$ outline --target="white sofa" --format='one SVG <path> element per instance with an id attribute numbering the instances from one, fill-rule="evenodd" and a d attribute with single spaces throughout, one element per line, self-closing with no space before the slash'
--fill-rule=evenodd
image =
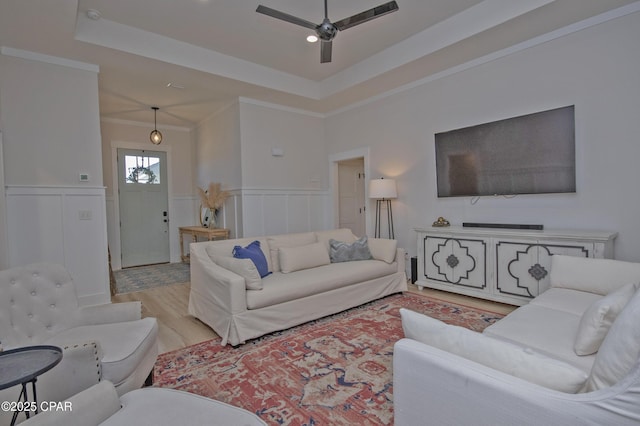
<path id="1" fill-rule="evenodd" d="M 394 345 L 394 416 L 396 425 L 430 424 L 435 425 L 547 425 L 640 425 L 640 293 L 637 289 L 640 282 L 640 264 L 603 259 L 590 259 L 554 255 L 552 260 L 550 289 L 489 327 L 482 334 L 446 324 L 411 311 L 401 311 L 405 337 Z"/>
<path id="2" fill-rule="evenodd" d="M 188 309 L 189 313 L 211 327 L 222 339 L 221 344 L 237 345 L 271 332 L 286 329 L 302 323 L 336 313 L 391 294 L 407 290 L 404 250 L 397 248 L 396 240 L 378 239 L 369 239 L 367 244 L 374 259 L 334 263 L 330 262 L 329 241 L 334 240 L 352 244 L 356 240 L 349 229 L 289 234 L 256 238 L 250 238 L 194 243 L 190 244 L 191 284 Z M 255 270 L 249 270 L 252 264 L 244 265 L 232 255 L 234 246 L 246 246 L 257 239 L 272 273 L 260 279 Z"/>
<path id="3" fill-rule="evenodd" d="M 44 405 L 48 408 L 21 424 L 25 426 L 162 426 L 242 425 L 247 426 L 262 426 L 267 425 L 256 415 L 243 409 L 218 401 L 182 391 L 160 388 L 146 388 L 134 390 L 119 397 L 113 384 L 108 381 L 103 381 L 72 397 L 60 405 Z"/>

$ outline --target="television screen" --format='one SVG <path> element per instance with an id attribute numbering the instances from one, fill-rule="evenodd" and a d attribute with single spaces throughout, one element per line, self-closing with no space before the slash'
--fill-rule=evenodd
<path id="1" fill-rule="evenodd" d="M 550 193 L 572 193 L 576 191 L 574 105 L 435 134 L 435 142 L 438 197 L 504 195 Z"/>

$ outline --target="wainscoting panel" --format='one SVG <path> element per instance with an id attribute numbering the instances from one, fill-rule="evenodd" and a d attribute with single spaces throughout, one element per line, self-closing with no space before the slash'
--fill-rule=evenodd
<path id="1" fill-rule="evenodd" d="M 329 222 L 328 212 L 329 196 L 327 191 L 317 190 L 257 189 L 242 189 L 242 212 L 243 236 L 247 237 L 279 234 L 327 229 Z"/>
<path id="2" fill-rule="evenodd" d="M 88 187 L 58 187 L 8 186 L 6 191 L 7 203 L 8 247 L 9 266 L 13 267 L 35 262 L 50 262 L 62 264 L 70 273 L 76 285 L 80 303 L 84 305 L 91 304 L 106 303 L 110 301 L 107 253 L 107 238 L 104 188 Z"/>

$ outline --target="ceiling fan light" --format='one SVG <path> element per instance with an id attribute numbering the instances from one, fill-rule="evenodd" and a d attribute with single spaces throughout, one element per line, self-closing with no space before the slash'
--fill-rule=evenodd
<path id="1" fill-rule="evenodd" d="M 314 34 L 313 34 L 306 36 L 306 40 L 310 43 L 314 43 L 318 41 L 318 37 Z"/>

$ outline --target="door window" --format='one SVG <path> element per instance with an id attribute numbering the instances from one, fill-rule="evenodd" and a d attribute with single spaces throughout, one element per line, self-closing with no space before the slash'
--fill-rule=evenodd
<path id="1" fill-rule="evenodd" d="M 161 184 L 161 179 L 160 161 L 159 157 L 131 155 L 125 155 L 124 167 L 125 167 L 125 184 Z"/>

